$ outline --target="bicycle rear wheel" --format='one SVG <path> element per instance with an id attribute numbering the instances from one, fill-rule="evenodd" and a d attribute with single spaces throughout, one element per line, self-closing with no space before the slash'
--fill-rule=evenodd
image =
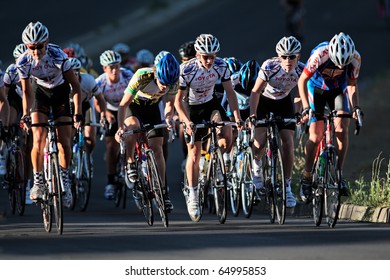
<path id="1" fill-rule="evenodd" d="M 217 153 L 216 152 L 217 157 L 213 159 L 213 168 L 212 172 L 213 176 L 212 185 L 214 197 L 215 209 L 218 219 L 221 224 L 225 223 L 227 215 L 227 181 L 223 157 L 221 152 L 218 148 Z"/>
<path id="2" fill-rule="evenodd" d="M 154 194 L 154 198 L 164 227 L 168 227 L 169 223 L 168 216 L 165 206 L 164 197 L 164 193 L 160 176 L 159 175 L 156 160 L 154 154 L 152 150 L 148 150 L 147 153 L 147 162 L 148 170 L 149 178 L 148 176 L 150 187 Z"/>
<path id="3" fill-rule="evenodd" d="M 276 217 L 279 224 L 284 224 L 286 215 L 286 189 L 284 175 L 283 163 L 281 153 L 282 152 L 278 149 L 276 155 L 275 153 L 273 158 L 274 162 L 273 179 L 273 196 L 276 213 Z"/>
<path id="4" fill-rule="evenodd" d="M 252 170 L 252 166 L 253 156 L 251 147 L 247 147 L 244 153 L 243 158 L 243 162 L 241 170 L 240 182 L 242 198 L 242 206 L 245 217 L 248 218 L 251 216 L 253 208 L 254 196 L 254 187 L 252 178 L 253 178 Z"/>
<path id="5" fill-rule="evenodd" d="M 62 181 L 60 173 L 58 155 L 54 153 L 50 155 L 50 161 L 52 173 L 52 179 L 51 177 L 53 189 L 53 204 L 54 216 L 58 235 L 63 233 L 63 211 L 62 190 L 63 190 L 62 185 Z"/>
<path id="6" fill-rule="evenodd" d="M 240 182 L 240 176 L 242 172 L 241 169 L 243 163 L 243 159 L 237 156 L 238 150 L 237 146 L 234 146 L 232 152 L 231 152 L 233 156 L 232 155 L 231 165 L 229 169 L 229 174 L 227 175 L 228 181 L 228 186 L 230 202 L 231 209 L 234 216 L 237 217 L 239 213 L 240 207 L 241 198 L 240 193 L 241 195 Z"/>
<path id="7" fill-rule="evenodd" d="M 340 208 L 340 184 L 341 172 L 339 164 L 339 160 L 337 152 L 335 148 L 329 148 L 327 155 L 327 165 L 325 171 L 325 191 L 324 195 L 325 213 L 326 219 L 329 227 L 333 228 L 336 225 Z"/>

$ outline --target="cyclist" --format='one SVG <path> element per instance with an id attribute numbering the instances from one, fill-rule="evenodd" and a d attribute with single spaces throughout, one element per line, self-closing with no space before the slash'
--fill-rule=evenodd
<path id="1" fill-rule="evenodd" d="M 5 175 L 7 171 L 6 166 L 6 156 L 7 150 L 3 144 L 3 141 L 5 141 L 8 128 L 9 116 L 9 105 L 5 91 L 4 87 L 3 74 L 3 73 L 0 68 L 0 120 L 2 124 L 2 127 L 0 127 L 1 131 L 1 135 L 0 141 L 1 145 L 0 158 L 0 175 Z"/>
<path id="2" fill-rule="evenodd" d="M 124 68 L 130 70 L 134 72 L 134 68 L 133 68 L 136 64 L 136 58 L 131 56 L 130 53 L 130 48 L 127 44 L 120 42 L 119 42 L 112 47 L 112 50 L 120 54 L 121 58 L 120 66 Z"/>
<path id="3" fill-rule="evenodd" d="M 86 146 L 90 153 L 91 157 L 91 167 L 92 165 L 92 155 L 94 148 L 96 144 L 96 127 L 89 125 L 92 123 L 96 123 L 96 114 L 94 105 L 95 99 L 100 109 L 100 123 L 104 124 L 106 119 L 105 115 L 106 111 L 106 105 L 104 97 L 96 83 L 95 78 L 90 74 L 80 72 L 82 66 L 80 60 L 73 57 L 69 58 L 71 66 L 79 80 L 81 91 L 81 101 L 82 113 L 85 119 L 84 124 L 84 137 L 86 144 Z"/>
<path id="4" fill-rule="evenodd" d="M 136 64 L 134 65 L 133 66 L 134 71 L 138 70 L 140 68 L 151 67 L 153 66 L 155 57 L 151 51 L 147 49 L 140 49 L 136 54 Z"/>
<path id="5" fill-rule="evenodd" d="M 295 87 L 304 67 L 303 63 L 299 61 L 301 48 L 301 44 L 294 36 L 281 38 L 276 45 L 276 52 L 278 56 L 265 60 L 260 69 L 256 83 L 253 88 L 250 100 L 250 116 L 259 119 L 263 119 L 271 112 L 280 117 L 285 118 L 294 118 L 295 114 L 295 108 L 291 94 L 291 90 Z M 281 148 L 286 189 L 286 207 L 295 207 L 296 201 L 291 189 L 291 179 L 294 157 L 294 139 L 295 123 L 283 125 L 279 125 L 280 136 L 281 140 Z M 266 137 L 267 129 L 265 125 L 255 128 L 255 139 L 253 147 L 254 158 L 253 163 L 253 180 L 256 190 L 260 192 L 264 192 L 264 184 L 262 172 L 262 164 L 261 160 L 266 143 Z"/>
<path id="6" fill-rule="evenodd" d="M 5 92 L 8 98 L 9 106 L 9 124 L 15 127 L 19 127 L 19 120 L 23 111 L 22 102 L 22 92 L 19 75 L 18 74 L 16 64 L 12 62 L 7 68 L 5 72 L 4 78 Z M 31 135 L 23 135 L 28 138 L 25 147 L 24 145 L 25 153 L 25 158 L 26 174 L 31 174 L 32 171 L 30 155 L 31 151 Z M 23 53 L 27 51 L 27 48 L 25 44 L 21 43 L 14 48 L 13 55 L 16 61 Z M 27 175 L 28 179 L 26 187 L 26 204 L 31 204 L 32 202 L 30 199 L 30 175 Z"/>
<path id="7" fill-rule="evenodd" d="M 241 125 L 241 120 L 236 97 L 230 78 L 231 73 L 226 63 L 222 58 L 216 57 L 216 55 L 220 49 L 220 44 L 217 38 L 210 34 L 202 34 L 197 37 L 195 43 L 196 57 L 180 65 L 180 85 L 178 93 L 175 100 L 175 106 L 180 118 L 186 125 L 186 133 L 190 135 L 194 132 L 191 125 L 194 123 L 202 123 L 202 121 L 209 121 L 215 115 L 214 112 L 217 111 L 216 117 L 223 120 L 230 121 L 219 101 L 214 96 L 214 87 L 218 79 L 221 79 L 223 86 L 226 91 L 235 121 Z M 201 137 L 207 134 L 207 129 L 198 129 L 195 135 L 195 145 L 187 143 L 188 154 L 186 165 L 186 172 L 189 185 L 184 187 L 188 211 L 191 218 L 195 219 L 200 215 L 199 200 L 198 178 L 199 170 L 199 163 L 201 152 Z M 219 143 L 223 153 L 230 148 L 232 141 L 232 131 L 231 126 L 225 126 L 221 128 Z"/>
<path id="8" fill-rule="evenodd" d="M 140 68 L 133 76 L 128 85 L 123 98 L 119 106 L 118 115 L 118 125 L 119 127 L 116 138 L 118 142 L 122 139 L 120 136 L 126 128 L 131 129 L 137 129 L 143 124 L 150 124 L 152 125 L 161 124 L 161 114 L 160 107 L 163 97 L 166 96 L 164 116 L 166 122 L 170 127 L 173 115 L 174 107 L 174 100 L 177 93 L 180 69 L 177 61 L 171 53 L 166 53 L 153 68 Z M 163 186 L 166 186 L 165 181 L 166 179 L 164 175 L 166 170 L 163 148 L 164 137 L 162 128 L 154 131 L 148 135 L 150 147 L 154 152 L 159 172 L 161 176 Z M 138 180 L 138 175 L 134 158 L 134 152 L 137 135 L 130 135 L 126 140 L 126 145 L 128 153 L 127 175 L 130 182 L 134 183 Z M 168 211 L 174 210 L 170 199 L 166 188 L 164 198 L 166 207 Z"/>
<path id="9" fill-rule="evenodd" d="M 23 96 L 23 114 L 22 121 L 26 129 L 29 123 L 44 123 L 48 121 L 50 110 L 52 107 L 53 117 L 55 121 L 64 122 L 68 122 L 72 121 L 72 114 L 69 101 L 70 85 L 74 93 L 73 99 L 75 107 L 73 119 L 76 127 L 79 127 L 82 117 L 80 103 L 80 86 L 77 78 L 71 68 L 71 64 L 66 55 L 59 46 L 49 43 L 49 31 L 40 21 L 29 23 L 22 33 L 22 39 L 28 50 L 19 57 L 16 63 L 21 81 Z M 30 199 L 36 200 L 42 197 L 44 191 L 43 164 L 43 151 L 46 141 L 46 129 L 43 127 L 32 127 L 33 143 L 31 158 L 34 175 L 34 185 L 30 192 Z M 69 178 L 69 170 L 71 159 L 71 134 L 72 128 L 70 124 L 66 126 L 61 126 L 57 127 L 59 155 L 60 171 L 65 190 L 64 201 L 65 206 L 69 207 L 72 200 Z"/>
<path id="10" fill-rule="evenodd" d="M 118 182 L 116 164 L 119 151 L 119 145 L 115 139 L 115 134 L 118 129 L 118 108 L 128 83 L 133 75 L 132 71 L 121 67 L 120 63 L 122 58 L 118 52 L 111 50 L 105 50 L 100 56 L 100 64 L 102 65 L 104 73 L 99 76 L 96 80 L 97 85 L 102 93 L 106 102 L 106 116 L 109 126 L 105 134 L 106 150 L 107 186 L 106 184 L 104 195 L 107 200 L 113 199 L 116 197 Z M 97 106 L 97 111 L 102 113 L 103 109 Z"/>
<path id="11" fill-rule="evenodd" d="M 311 120 L 311 124 L 309 130 L 309 138 L 305 146 L 305 167 L 302 175 L 300 195 L 303 201 L 307 201 L 311 194 L 312 174 L 311 172 L 317 147 L 323 136 L 324 128 L 324 122 L 316 119 L 323 114 L 326 103 L 330 110 L 336 110 L 340 113 L 348 113 L 352 110 L 354 118 L 357 118 L 356 111 L 359 107 L 359 94 L 357 81 L 359 74 L 361 62 L 361 56 L 355 49 L 354 43 L 350 36 L 342 32 L 338 34 L 334 35 L 330 42 L 322 42 L 313 49 L 298 83 L 299 92 L 302 104 L 304 109 L 302 113 L 303 121 L 307 121 L 308 117 L 308 113 L 311 108 L 315 113 L 315 117 Z M 337 118 L 335 121 L 335 131 L 339 153 L 339 161 L 341 170 L 343 168 L 348 147 L 348 131 L 349 119 L 343 118 Z M 341 178 L 341 195 L 348 195 L 347 183 L 344 178 Z"/>

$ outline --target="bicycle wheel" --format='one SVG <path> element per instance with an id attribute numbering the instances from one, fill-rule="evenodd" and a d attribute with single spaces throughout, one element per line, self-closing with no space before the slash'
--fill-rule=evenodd
<path id="1" fill-rule="evenodd" d="M 213 159 L 213 178 L 212 185 L 214 197 L 215 209 L 218 219 L 221 224 L 225 223 L 227 214 L 227 181 L 223 157 L 221 151 L 218 149 L 216 153 L 217 157 Z"/>
<path id="2" fill-rule="evenodd" d="M 77 199 L 80 209 L 80 211 L 84 212 L 87 208 L 89 201 L 91 189 L 91 166 L 90 155 L 88 151 L 84 151 L 82 154 L 81 169 L 80 179 L 78 181 L 76 187 Z"/>
<path id="3" fill-rule="evenodd" d="M 140 174 L 139 177 L 138 181 L 134 183 L 134 187 L 133 192 L 135 192 L 135 196 L 137 197 L 136 202 L 143 214 L 149 226 L 152 226 L 154 222 L 154 217 L 152 203 L 152 199 L 149 190 L 148 182 L 147 181 L 143 174 Z"/>
<path id="4" fill-rule="evenodd" d="M 146 154 L 147 156 L 148 177 L 149 181 L 150 187 L 154 194 L 154 199 L 157 205 L 158 210 L 162 221 L 164 226 L 164 227 L 168 227 L 169 223 L 168 216 L 165 206 L 164 197 L 164 193 L 160 176 L 159 175 L 156 160 L 154 154 L 152 150 L 148 150 Z"/>
<path id="5" fill-rule="evenodd" d="M 244 153 L 243 157 L 243 161 L 241 170 L 240 183 L 241 188 L 242 206 L 244 214 L 246 218 L 250 218 L 253 209 L 254 195 L 254 186 L 252 178 L 253 178 L 252 170 L 252 166 L 253 156 L 251 147 L 247 147 Z"/>
<path id="6" fill-rule="evenodd" d="M 15 170 L 14 177 L 14 186 L 16 202 L 16 208 L 19 215 L 21 216 L 24 214 L 25 208 L 26 190 L 25 171 L 24 167 L 25 167 L 23 150 L 22 151 L 19 147 L 14 150 L 15 167 L 14 172 Z"/>
<path id="7" fill-rule="evenodd" d="M 62 192 L 63 188 L 62 187 L 62 181 L 60 173 L 58 155 L 54 153 L 50 155 L 50 161 L 52 173 L 52 177 L 51 180 L 52 180 L 53 192 L 52 196 L 53 200 L 53 208 L 55 221 L 58 234 L 62 234 L 63 232 L 63 211 Z"/>
<path id="8" fill-rule="evenodd" d="M 272 182 L 272 159 L 271 161 L 272 154 L 267 155 L 270 153 L 269 149 L 268 149 L 262 160 L 263 164 L 263 176 L 264 180 L 265 196 L 265 206 L 269 216 L 270 222 L 270 223 L 274 223 L 275 222 L 276 212 L 276 206 L 274 202 L 274 190 Z"/>
<path id="9" fill-rule="evenodd" d="M 272 181 L 273 187 L 273 196 L 276 213 L 276 217 L 279 224 L 284 224 L 286 215 L 286 189 L 284 175 L 283 163 L 280 149 L 278 149 L 276 154 L 274 154 L 273 163 L 274 168 L 273 171 L 273 177 Z"/>
<path id="10" fill-rule="evenodd" d="M 324 203 L 324 197 L 323 178 L 318 178 L 319 170 L 319 162 L 317 158 L 314 164 L 313 178 L 314 177 L 315 178 L 313 184 L 313 189 L 314 189 L 312 202 L 313 210 L 313 214 L 314 222 L 316 226 L 320 226 L 321 222 L 322 222 Z"/>
<path id="11" fill-rule="evenodd" d="M 44 228 L 46 232 L 50 232 L 52 228 L 52 210 L 53 210 L 51 198 L 50 199 L 46 190 L 45 198 L 44 200 L 40 202 L 41 209 L 42 213 L 43 219 Z"/>
<path id="12" fill-rule="evenodd" d="M 325 171 L 325 190 L 324 194 L 325 214 L 328 226 L 332 228 L 336 225 L 340 208 L 340 183 L 341 174 L 338 155 L 336 149 L 329 147 L 327 155 L 327 165 Z"/>
<path id="13" fill-rule="evenodd" d="M 69 208 L 70 210 L 74 210 L 76 205 L 76 202 L 78 198 L 77 190 L 78 186 L 78 179 L 77 179 L 79 172 L 79 166 L 81 165 L 80 160 L 80 151 L 78 151 L 72 153 L 72 160 L 70 176 L 71 184 L 72 200 Z"/>
<path id="14" fill-rule="evenodd" d="M 240 208 L 240 199 L 241 201 L 240 193 L 241 189 L 240 188 L 240 182 L 241 168 L 243 163 L 242 154 L 241 154 L 237 156 L 238 150 L 237 146 L 234 146 L 232 152 L 232 156 L 231 165 L 229 169 L 230 171 L 228 175 L 227 174 L 229 196 L 230 200 L 230 204 L 233 215 L 236 217 L 238 216 Z"/>

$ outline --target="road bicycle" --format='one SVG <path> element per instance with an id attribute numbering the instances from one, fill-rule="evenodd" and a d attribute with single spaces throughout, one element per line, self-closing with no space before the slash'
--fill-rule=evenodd
<path id="1" fill-rule="evenodd" d="M 13 125 L 15 126 L 10 127 L 9 136 L 8 140 L 4 140 L 3 146 L 7 151 L 7 156 L 6 165 L 7 171 L 4 177 L 4 181 L 3 183 L 4 187 L 8 189 L 8 197 L 10 208 L 12 214 L 18 213 L 21 217 L 23 215 L 25 210 L 26 190 L 25 167 L 24 155 L 24 151 L 21 139 L 22 138 L 21 131 L 17 125 Z M 1 130 L 2 135 L 3 133 L 2 124 L 0 124 Z"/>
<path id="2" fill-rule="evenodd" d="M 253 155 L 251 146 L 250 145 L 250 138 L 251 130 L 245 126 L 245 128 L 237 131 L 237 136 L 230 155 L 231 158 L 230 162 L 231 162 L 228 173 L 227 173 L 228 187 L 231 209 L 234 216 L 238 216 L 241 206 L 241 204 L 245 217 L 249 218 L 251 216 L 254 194 L 254 190 L 252 170 Z"/>
<path id="3" fill-rule="evenodd" d="M 227 176 L 225 168 L 225 164 L 222 153 L 218 144 L 217 133 L 217 129 L 218 129 L 226 125 L 235 125 L 235 122 L 226 122 L 206 121 L 201 124 L 194 124 L 193 129 L 194 130 L 201 128 L 207 128 L 210 132 L 200 140 L 203 142 L 210 140 L 208 146 L 209 160 L 203 161 L 205 165 L 200 167 L 199 186 L 200 215 L 193 221 L 198 221 L 201 219 L 206 204 L 206 202 L 209 208 L 209 212 L 217 214 L 218 219 L 221 224 L 225 223 L 227 215 Z M 186 199 L 189 194 L 187 186 L 188 186 L 188 182 L 186 172 L 184 172 L 184 182 L 183 193 Z M 190 136 L 190 143 L 194 144 L 195 133 Z M 185 129 L 185 124 L 183 123 L 184 131 Z M 204 174 L 202 174 L 202 170 L 204 170 Z"/>
<path id="4" fill-rule="evenodd" d="M 57 233 L 61 235 L 63 232 L 63 203 L 62 198 L 64 191 L 64 186 L 60 171 L 57 142 L 56 128 L 67 125 L 73 125 L 73 122 L 55 122 L 51 112 L 47 123 L 39 123 L 31 124 L 31 127 L 44 127 L 47 129 L 46 142 L 44 149 L 44 171 L 45 185 L 43 198 L 37 201 L 42 211 L 44 227 L 46 232 L 50 232 L 52 228 L 52 217 L 54 216 Z"/>
<path id="5" fill-rule="evenodd" d="M 148 140 L 148 136 L 153 130 L 167 128 L 166 124 L 149 125 L 145 124 L 140 128 L 125 131 L 122 136 L 121 147 L 121 153 L 124 161 L 126 148 L 123 140 L 126 136 L 138 134 L 135 149 L 135 161 L 137 166 L 138 180 L 134 183 L 133 190 L 134 198 L 136 201 L 137 206 L 139 206 L 147 222 L 151 227 L 154 223 L 154 217 L 153 204 L 157 208 L 164 227 L 168 227 L 169 224 L 168 213 L 165 207 L 165 203 L 164 198 L 165 194 L 160 175 L 158 169 L 157 164 L 153 150 L 149 147 Z M 125 175 L 127 172 L 127 166 L 125 163 L 123 169 Z"/>
<path id="6" fill-rule="evenodd" d="M 284 126 L 292 123 L 296 123 L 296 118 L 283 118 L 274 115 L 271 111 L 266 118 L 260 120 L 252 121 L 256 127 L 262 125 L 266 125 L 267 129 L 266 136 L 266 143 L 264 155 L 262 159 L 263 167 L 263 173 L 265 193 L 260 195 L 265 197 L 266 206 L 269 214 L 270 222 L 274 223 L 276 218 L 279 224 L 284 224 L 286 215 L 286 188 L 282 156 L 280 146 L 281 148 L 279 130 L 279 126 Z M 255 126 L 252 126 L 253 131 Z M 254 137 L 254 130 L 252 134 Z"/>
<path id="7" fill-rule="evenodd" d="M 340 168 L 338 151 L 334 144 L 336 140 L 335 137 L 335 131 L 334 118 L 352 118 L 352 114 L 338 114 L 336 110 L 335 111 L 327 112 L 322 116 L 316 116 L 317 120 L 324 120 L 324 136 L 317 148 L 312 172 L 313 176 L 312 189 L 312 196 L 313 216 L 315 225 L 319 226 L 321 223 L 324 214 L 327 223 L 330 228 L 334 228 L 337 222 L 340 208 L 341 169 Z M 357 109 L 358 120 L 356 122 L 355 134 L 358 135 L 362 122 L 360 114 L 360 109 Z M 309 119 L 309 123 L 311 119 L 314 113 L 310 110 Z"/>
<path id="8" fill-rule="evenodd" d="M 86 210 L 89 202 L 91 190 L 92 174 L 92 168 L 91 155 L 89 150 L 85 142 L 83 130 L 82 128 L 78 128 L 74 137 L 73 138 L 72 156 L 71 175 L 70 173 L 72 196 L 72 203 L 70 209 L 74 209 L 77 203 L 82 213 Z"/>

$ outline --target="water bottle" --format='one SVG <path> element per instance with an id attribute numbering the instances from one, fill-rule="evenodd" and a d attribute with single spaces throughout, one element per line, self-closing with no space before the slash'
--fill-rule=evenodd
<path id="1" fill-rule="evenodd" d="M 319 156 L 319 176 L 322 177 L 324 176 L 325 169 L 326 163 L 326 153 L 324 149 Z"/>

